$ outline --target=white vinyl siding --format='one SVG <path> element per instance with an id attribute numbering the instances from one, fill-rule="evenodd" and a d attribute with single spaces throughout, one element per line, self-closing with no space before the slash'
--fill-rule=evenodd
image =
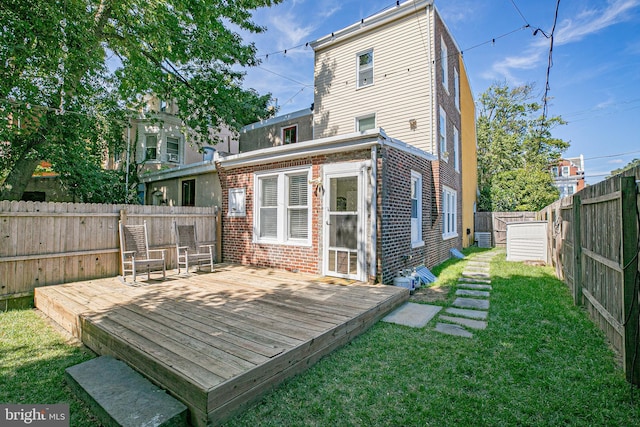
<path id="1" fill-rule="evenodd" d="M 457 192 L 447 187 L 443 187 L 442 200 L 442 211 L 443 233 L 443 240 L 457 236 Z"/>
<path id="2" fill-rule="evenodd" d="M 321 138 L 339 134 L 346 134 L 354 131 L 354 117 L 362 117 L 372 111 L 376 111 L 376 127 L 384 128 L 388 135 L 431 153 L 437 154 L 433 132 L 436 124 L 437 107 L 433 105 L 433 92 L 432 68 L 434 44 L 423 37 L 434 32 L 432 11 L 422 9 L 393 23 L 339 43 L 334 43 L 316 50 L 314 80 L 316 90 L 314 100 L 314 138 Z M 375 84 L 363 90 L 357 90 L 357 66 L 356 55 L 371 48 L 374 52 L 374 66 Z M 417 130 L 412 130 L 409 125 L 409 119 L 415 120 Z M 421 46 L 414 49 L 404 49 L 405 46 Z M 427 45 L 424 49 L 423 39 Z"/>
<path id="3" fill-rule="evenodd" d="M 254 217 L 255 226 L 254 241 L 263 243 L 286 244 L 300 244 L 305 245 L 310 244 L 310 212 L 309 169 L 300 169 L 258 174 L 256 176 L 254 193 L 257 201 Z"/>
<path id="4" fill-rule="evenodd" d="M 411 203 L 411 239 L 412 247 L 418 247 L 424 245 L 424 242 L 422 236 L 422 176 L 419 172 L 411 171 L 411 193 L 410 197 Z"/>

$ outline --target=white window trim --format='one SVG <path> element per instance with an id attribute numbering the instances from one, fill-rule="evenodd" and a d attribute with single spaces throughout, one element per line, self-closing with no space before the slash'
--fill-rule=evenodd
<path id="1" fill-rule="evenodd" d="M 448 82 L 448 49 L 443 37 L 441 37 L 441 54 L 440 58 L 441 62 L 442 78 L 442 84 L 447 94 L 449 93 Z"/>
<path id="2" fill-rule="evenodd" d="M 460 111 L 460 85 L 458 69 L 454 68 L 454 99 L 455 105 L 458 111 Z"/>
<path id="3" fill-rule="evenodd" d="M 246 188 L 233 188 L 228 190 L 228 217 L 246 217 Z"/>
<path id="4" fill-rule="evenodd" d="M 374 130 L 377 126 L 377 117 L 376 113 L 369 113 L 371 114 L 367 114 L 359 116 L 355 118 L 355 128 L 356 132 L 361 132 L 360 127 L 360 121 L 364 119 L 367 119 L 373 117 L 374 121 Z"/>
<path id="5" fill-rule="evenodd" d="M 422 200 L 423 184 L 422 174 L 412 170 L 411 173 L 411 182 L 410 180 L 411 190 L 415 180 L 418 184 L 417 203 L 417 217 L 415 221 L 415 226 L 417 229 L 417 233 L 418 238 L 414 241 L 413 237 L 414 220 L 411 216 L 411 244 L 412 248 L 421 247 L 425 245 L 423 238 L 423 229 L 422 225 L 423 213 L 423 204 Z M 411 202 L 414 198 L 410 198 Z"/>
<path id="6" fill-rule="evenodd" d="M 446 113 L 442 107 L 440 107 L 439 112 L 439 120 L 438 141 L 440 154 L 440 158 L 447 162 L 448 162 L 447 141 L 447 128 L 446 130 L 447 120 Z M 444 146 L 442 145 L 444 140 Z"/>
<path id="7" fill-rule="evenodd" d="M 298 125 L 296 124 L 291 124 L 293 125 L 282 126 L 280 130 L 280 134 L 282 145 L 285 145 L 285 138 L 284 136 L 285 130 L 293 128 L 295 128 L 296 136 L 296 141 L 293 143 L 297 143 L 298 141 Z"/>
<path id="8" fill-rule="evenodd" d="M 459 132 L 458 130 L 454 125 L 453 130 L 453 140 L 454 162 L 454 168 L 456 172 L 460 172 L 460 141 Z"/>
<path id="9" fill-rule="evenodd" d="M 454 238 L 458 236 L 457 229 L 457 191 L 443 185 L 441 204 L 442 202 L 442 210 L 443 232 L 442 236 L 444 240 Z M 453 214 L 453 220 L 452 222 L 453 230 L 446 230 L 446 225 L 448 221 L 448 215 Z M 449 201 L 453 201 L 453 210 L 451 207 Z"/>
<path id="10" fill-rule="evenodd" d="M 261 172 L 254 175 L 254 207 L 253 220 L 254 224 L 253 243 L 264 243 L 281 245 L 300 246 L 312 246 L 312 189 L 310 184 L 307 184 L 307 206 L 308 211 L 307 220 L 307 229 L 308 231 L 306 239 L 288 239 L 288 181 L 286 178 L 291 175 L 307 174 L 307 183 L 310 181 L 311 171 L 310 167 L 305 168 L 285 169 Z M 277 177 L 277 229 L 276 238 L 270 238 L 260 237 L 260 186 L 261 178 Z"/>
<path id="11" fill-rule="evenodd" d="M 375 68 L 375 59 L 373 55 L 373 48 L 371 48 L 366 50 L 358 52 L 356 55 L 356 90 L 365 88 L 374 85 L 375 80 L 373 76 Z M 359 57 L 367 53 L 371 53 L 372 59 L 371 65 L 370 67 L 372 71 L 372 76 L 371 83 L 365 84 L 361 84 L 360 77 L 360 62 Z"/>
<path id="12" fill-rule="evenodd" d="M 149 163 L 156 163 L 160 162 L 161 153 L 160 152 L 160 142 L 161 138 L 159 133 L 155 133 L 151 132 L 152 133 L 145 133 L 143 154 L 144 158 L 144 162 Z M 149 148 L 148 144 L 148 137 L 152 137 L 152 136 L 156 138 L 156 142 L 155 147 L 156 153 L 155 158 L 151 159 L 147 159 L 147 149 Z"/>
<path id="13" fill-rule="evenodd" d="M 182 155 L 182 139 L 181 135 L 169 134 L 167 134 L 164 139 L 165 141 L 165 147 L 167 162 L 174 163 L 181 163 Z M 169 160 L 169 156 L 170 154 L 168 151 L 169 146 L 168 145 L 169 141 L 167 140 L 172 139 L 173 139 L 177 140 L 178 150 L 177 156 L 177 160 L 174 162 Z"/>

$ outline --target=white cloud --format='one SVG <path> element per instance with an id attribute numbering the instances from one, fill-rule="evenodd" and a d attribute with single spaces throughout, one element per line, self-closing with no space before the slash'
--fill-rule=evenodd
<path id="1" fill-rule="evenodd" d="M 626 162 L 621 159 L 615 159 L 607 162 L 609 164 L 617 165 L 618 164 L 626 164 Z"/>
<path id="2" fill-rule="evenodd" d="M 624 21 L 630 18 L 630 11 L 640 5 L 640 0 L 617 0 L 610 1 L 606 8 L 586 10 L 577 15 L 574 19 L 566 19 L 562 21 L 556 30 L 554 41 L 555 44 L 560 45 L 579 41 L 588 36 L 598 32 L 606 28 Z"/>
<path id="3" fill-rule="evenodd" d="M 562 20 L 558 25 L 554 37 L 554 46 L 578 42 L 590 35 L 629 19 L 632 10 L 640 5 L 640 0 L 610 0 L 605 8 L 595 9 L 585 9 L 573 17 Z M 500 77 L 514 83 L 518 83 L 515 72 L 519 70 L 527 70 L 546 65 L 549 40 L 539 33 L 538 38 L 522 51 L 521 55 L 507 57 L 500 61 L 494 63 L 490 72 L 484 74 L 485 77 L 494 79 Z"/>

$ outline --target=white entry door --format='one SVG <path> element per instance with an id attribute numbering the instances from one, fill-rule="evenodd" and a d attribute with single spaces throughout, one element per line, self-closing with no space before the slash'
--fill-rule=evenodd
<path id="1" fill-rule="evenodd" d="M 325 174 L 325 218 L 324 233 L 325 237 L 324 254 L 324 271 L 325 275 L 358 280 L 362 280 L 364 270 L 363 263 L 365 258 L 364 250 L 365 246 L 364 242 L 363 223 L 364 219 L 363 210 L 363 180 L 361 171 L 346 173 Z"/>

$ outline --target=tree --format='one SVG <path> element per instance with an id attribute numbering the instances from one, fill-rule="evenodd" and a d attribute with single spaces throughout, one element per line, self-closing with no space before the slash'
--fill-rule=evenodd
<path id="1" fill-rule="evenodd" d="M 559 117 L 546 118 L 538 115 L 542 105 L 533 101 L 532 93 L 534 88 L 532 84 L 509 88 L 506 83 L 491 85 L 479 98 L 479 114 L 477 123 L 478 159 L 479 211 L 507 211 L 538 210 L 559 197 L 548 169 L 549 164 L 559 159 L 562 152 L 568 148 L 568 142 L 553 137 L 551 131 L 557 126 L 566 123 Z"/>
<path id="2" fill-rule="evenodd" d="M 257 64 L 255 46 L 245 43 L 233 28 L 255 33 L 265 30 L 252 22 L 251 11 L 259 7 L 269 6 L 281 0 L 250 0 L 236 1 L 214 0 L 168 0 L 158 1 L 136 0 L 0 0 L 0 110 L 8 126 L 0 126 L 1 155 L 0 176 L 5 178 L 0 193 L 0 199 L 19 199 L 39 160 L 47 159 L 70 187 L 81 187 L 109 176 L 97 170 L 99 153 L 106 147 L 117 150 L 122 148 L 124 131 L 130 111 L 139 109 L 145 95 L 153 94 L 165 99 L 176 100 L 184 126 L 207 139 L 211 130 L 226 125 L 235 129 L 269 115 L 267 107 L 270 97 L 242 88 L 243 73 L 238 68 Z M 199 145 L 204 140 L 196 138 L 193 142 Z M 79 191 L 86 195 L 95 191 Z"/>
<path id="3" fill-rule="evenodd" d="M 616 169 L 611 171 L 611 175 L 610 175 L 606 177 L 607 179 L 631 169 L 633 169 L 640 166 L 640 159 L 634 159 L 626 165 L 624 167 Z"/>

